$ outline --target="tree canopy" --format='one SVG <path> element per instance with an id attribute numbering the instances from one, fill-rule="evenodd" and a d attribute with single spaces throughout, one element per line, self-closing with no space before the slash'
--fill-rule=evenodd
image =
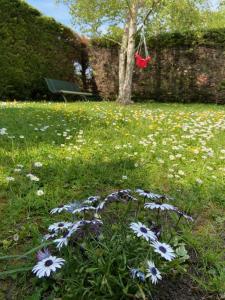
<path id="1" fill-rule="evenodd" d="M 152 8 L 152 12 L 149 16 L 147 24 L 147 30 L 150 35 L 155 35 L 166 32 L 182 32 L 192 30 L 213 29 L 225 27 L 225 0 L 218 1 L 218 7 L 213 7 L 213 0 L 164 0 L 160 1 L 150 0 L 135 0 L 140 2 L 138 14 L 138 23 L 140 26 L 148 11 Z M 126 20 L 127 16 L 129 12 L 129 8 L 133 0 L 91 0 L 58 0 L 58 2 L 63 2 L 68 5 L 75 25 L 79 27 L 82 32 L 94 37 L 106 34 L 112 37 L 113 36 L 118 39 L 122 37 L 122 29 Z"/>

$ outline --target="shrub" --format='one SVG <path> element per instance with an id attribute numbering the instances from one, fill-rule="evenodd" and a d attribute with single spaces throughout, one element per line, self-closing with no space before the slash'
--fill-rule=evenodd
<path id="1" fill-rule="evenodd" d="M 82 46 L 79 39 L 80 38 L 69 29 L 50 18 L 44 17 L 36 10 L 31 7 L 23 1 L 17 0 L 0 0 L 0 60 L 0 66 L 1 70 L 0 77 L 0 98 L 23 99 L 43 97 L 47 91 L 43 78 L 46 77 L 52 77 L 57 79 L 74 80 L 74 61 L 80 61 Z"/>
<path id="2" fill-rule="evenodd" d="M 33 271 L 40 280 L 40 286 L 45 286 L 52 296 L 64 296 L 68 299 L 126 299 L 131 296 L 136 299 L 145 299 L 151 296 L 155 285 L 166 276 L 183 272 L 185 267 L 184 263 L 189 257 L 181 237 L 181 218 L 192 221 L 192 218 L 171 204 L 171 198 L 139 189 L 136 191 L 137 199 L 132 195 L 130 190 L 122 190 L 110 194 L 102 201 L 98 196 L 93 196 L 82 202 L 78 201 L 57 207 L 51 211 L 52 216 L 57 213 L 65 214 L 65 218 L 71 216 L 68 221 L 61 221 L 50 225 L 48 229 L 49 233 L 42 239 L 48 241 L 49 249 L 40 250 L 37 255 L 38 263 L 33 267 Z M 52 279 L 45 279 L 51 275 Z M 60 272 L 54 273 L 61 268 Z"/>

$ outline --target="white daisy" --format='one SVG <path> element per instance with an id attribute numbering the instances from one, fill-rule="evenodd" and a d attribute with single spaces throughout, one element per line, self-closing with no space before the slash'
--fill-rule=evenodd
<path id="1" fill-rule="evenodd" d="M 147 273 L 146 277 L 150 277 L 151 280 L 153 284 L 156 284 L 160 279 L 161 281 L 162 277 L 159 271 L 155 266 L 154 262 L 150 261 L 148 261 L 147 264 L 148 265 L 147 268 Z"/>
<path id="2" fill-rule="evenodd" d="M 40 162 L 35 162 L 34 165 L 35 167 L 39 168 L 43 166 L 44 165 Z"/>
<path id="3" fill-rule="evenodd" d="M 60 205 L 56 208 L 52 209 L 50 212 L 51 214 L 60 213 L 63 211 L 68 211 L 70 209 L 71 205 L 66 205 L 68 204 L 64 205 Z"/>
<path id="4" fill-rule="evenodd" d="M 105 208 L 106 203 L 105 199 L 104 201 L 100 202 L 98 206 L 96 208 L 97 213 L 98 211 L 103 210 L 104 206 Z"/>
<path id="5" fill-rule="evenodd" d="M 28 174 L 26 176 L 32 181 L 36 181 L 37 183 L 40 179 L 36 176 L 32 174 Z"/>
<path id="6" fill-rule="evenodd" d="M 140 222 L 136 222 L 138 223 L 132 223 L 131 222 L 130 227 L 134 232 L 137 236 L 138 237 L 142 237 L 146 239 L 147 241 L 152 240 L 154 241 L 158 239 L 157 238 L 154 232 L 153 232 L 143 224 Z"/>
<path id="7" fill-rule="evenodd" d="M 177 212 L 178 215 L 182 217 L 183 217 L 189 221 L 193 222 L 195 220 L 190 216 L 188 215 L 184 212 L 177 209 L 173 210 L 176 212 Z"/>
<path id="8" fill-rule="evenodd" d="M 72 213 L 74 214 L 88 211 L 92 210 L 96 210 L 96 208 L 92 206 L 83 206 L 83 207 L 75 209 Z"/>
<path id="9" fill-rule="evenodd" d="M 164 258 L 169 261 L 173 260 L 174 259 L 176 255 L 175 255 L 174 251 L 171 246 L 165 243 L 162 243 L 158 241 L 156 241 L 152 243 L 152 245 L 154 249 L 155 252 L 158 253 Z"/>
<path id="10" fill-rule="evenodd" d="M 65 230 L 71 228 L 73 225 L 73 223 L 69 222 L 65 222 L 61 221 L 63 222 L 58 222 L 53 224 L 49 226 L 48 230 L 50 231 L 48 232 L 57 232 L 61 230 Z"/>
<path id="11" fill-rule="evenodd" d="M 83 226 L 84 222 L 82 221 L 78 221 L 77 223 L 73 224 L 72 223 L 72 227 L 68 228 L 61 237 L 55 240 L 54 239 L 54 243 L 58 244 L 55 246 L 60 250 L 63 246 L 67 246 L 69 242 L 69 239 L 73 233 L 77 231 L 82 224 Z"/>
<path id="12" fill-rule="evenodd" d="M 37 193 L 36 191 L 37 196 L 43 196 L 44 195 L 44 191 L 40 189 L 38 191 L 37 189 Z"/>
<path id="13" fill-rule="evenodd" d="M 6 179 L 8 182 L 13 181 L 15 181 L 15 178 L 10 176 L 8 177 L 6 177 Z"/>
<path id="14" fill-rule="evenodd" d="M 52 232 L 54 233 L 44 235 L 42 241 L 50 240 L 54 239 L 57 235 L 57 233 L 56 232 Z"/>
<path id="15" fill-rule="evenodd" d="M 144 208 L 153 209 L 151 210 L 155 209 L 159 209 L 163 211 L 166 210 L 175 210 L 175 207 L 172 205 L 164 203 L 163 204 L 159 203 L 156 203 L 152 202 L 150 203 L 146 203 L 144 206 Z"/>
<path id="16" fill-rule="evenodd" d="M 7 135 L 8 133 L 7 134 L 7 129 L 5 128 L 0 128 L 0 135 Z"/>
<path id="17" fill-rule="evenodd" d="M 89 198 L 82 203 L 88 204 L 92 204 L 97 202 L 100 198 L 99 196 L 89 196 L 91 197 L 87 197 Z"/>
<path id="18" fill-rule="evenodd" d="M 69 241 L 68 238 L 67 234 L 66 236 L 63 236 L 55 240 L 54 239 L 54 243 L 58 244 L 55 246 L 60 250 L 63 246 L 67 246 Z"/>
<path id="19" fill-rule="evenodd" d="M 33 267 L 32 272 L 39 278 L 46 277 L 44 276 L 49 277 L 51 273 L 56 271 L 56 269 L 59 269 L 64 265 L 65 261 L 64 259 L 55 257 L 56 256 L 50 256 L 40 261 Z"/>
<path id="20" fill-rule="evenodd" d="M 162 195 L 156 194 L 151 192 L 147 190 L 137 189 L 136 191 L 139 195 L 149 199 L 158 199 L 162 198 Z"/>

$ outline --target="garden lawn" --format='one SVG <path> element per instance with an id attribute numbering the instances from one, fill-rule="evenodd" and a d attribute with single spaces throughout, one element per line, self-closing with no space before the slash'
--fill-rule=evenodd
<path id="1" fill-rule="evenodd" d="M 46 227 L 54 221 L 48 212 L 57 205 L 94 195 L 103 195 L 119 189 L 128 188 L 144 188 L 157 193 L 165 193 L 175 198 L 174 204 L 191 214 L 195 220 L 193 225 L 186 228 L 182 236 L 190 252 L 192 266 L 188 274 L 200 288 L 222 295 L 225 291 L 224 255 L 225 195 L 225 108 L 221 106 L 205 105 L 161 104 L 141 104 L 123 107 L 115 103 L 75 103 L 71 104 L 35 103 L 0 103 L 0 255 L 9 254 L 20 254 L 38 245 Z M 31 299 L 24 296 L 35 292 L 36 278 L 29 272 L 22 272 L 0 280 L 0 299 L 7 295 L 13 299 Z M 1 271 L 7 271 L 14 268 L 30 266 L 30 262 L 22 261 L 5 261 L 0 264 Z M 33 265 L 35 260 L 33 254 Z"/>

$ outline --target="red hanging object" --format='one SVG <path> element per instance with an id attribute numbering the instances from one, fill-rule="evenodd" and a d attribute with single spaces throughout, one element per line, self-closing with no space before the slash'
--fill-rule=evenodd
<path id="1" fill-rule="evenodd" d="M 136 66 L 140 68 L 140 69 L 144 69 L 147 68 L 148 64 L 152 59 L 152 57 L 150 56 L 145 57 L 147 58 L 143 58 L 137 51 L 135 54 L 135 60 Z"/>

